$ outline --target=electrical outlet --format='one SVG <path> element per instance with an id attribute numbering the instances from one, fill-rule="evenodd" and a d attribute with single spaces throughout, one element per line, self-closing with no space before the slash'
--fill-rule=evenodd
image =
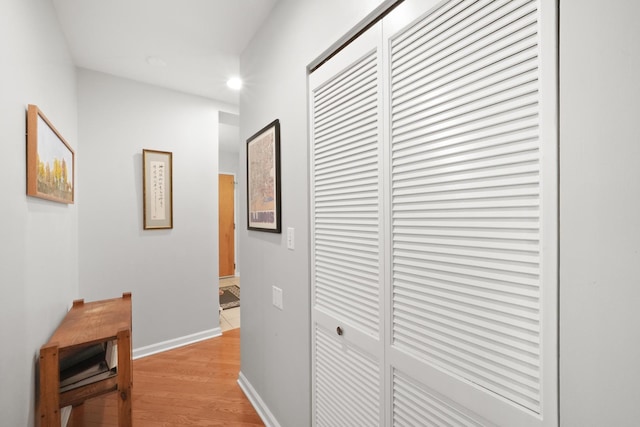
<path id="1" fill-rule="evenodd" d="M 283 293 L 282 289 L 275 286 L 273 286 L 272 289 L 272 301 L 273 305 L 281 310 L 283 310 Z"/>

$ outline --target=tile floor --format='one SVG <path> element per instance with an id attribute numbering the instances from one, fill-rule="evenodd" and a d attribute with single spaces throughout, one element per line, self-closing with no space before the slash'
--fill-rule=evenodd
<path id="1" fill-rule="evenodd" d="M 220 315 L 220 325 L 222 332 L 229 331 L 227 330 L 235 329 L 240 327 L 240 306 L 235 308 L 227 309 L 222 311 Z M 219 287 L 224 287 L 234 285 L 240 286 L 240 277 L 230 277 L 230 278 L 219 279 Z"/>

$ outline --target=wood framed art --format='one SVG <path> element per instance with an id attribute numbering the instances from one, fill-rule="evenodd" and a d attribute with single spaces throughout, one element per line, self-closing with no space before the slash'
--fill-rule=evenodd
<path id="1" fill-rule="evenodd" d="M 276 119 L 247 140 L 247 213 L 248 229 L 276 233 L 281 233 L 280 160 L 280 121 Z"/>
<path id="2" fill-rule="evenodd" d="M 36 105 L 28 105 L 27 116 L 27 195 L 41 198 L 61 203 L 74 204 L 74 188 L 75 152 Z"/>
<path id="3" fill-rule="evenodd" d="M 173 229 L 172 192 L 172 152 L 143 149 L 143 219 L 143 227 L 145 230 L 154 229 Z"/>

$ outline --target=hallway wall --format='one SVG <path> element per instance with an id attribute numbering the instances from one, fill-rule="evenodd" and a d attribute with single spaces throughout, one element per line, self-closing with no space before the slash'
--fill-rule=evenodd
<path id="1" fill-rule="evenodd" d="M 37 105 L 76 152 L 76 160 L 81 153 L 77 132 L 76 74 L 52 5 L 49 1 L 31 0 L 3 0 L 0 4 L 0 127 L 2 154 L 0 162 L 0 273 L 0 424 L 8 426 L 30 426 L 34 423 L 36 368 L 40 346 L 46 342 L 78 294 L 77 220 L 78 192 L 76 187 L 76 204 L 67 205 L 26 196 L 26 111 L 28 103 Z"/>
<path id="2" fill-rule="evenodd" d="M 308 148 L 306 66 L 383 2 L 376 0 L 345 0 L 313 1 L 279 0 L 267 21 L 251 42 L 241 57 L 241 74 L 245 80 L 240 103 L 240 127 L 241 141 L 245 141 L 275 119 L 279 119 L 281 128 L 282 234 L 248 231 L 245 219 L 241 220 L 239 233 L 240 263 L 242 267 L 242 374 L 268 408 L 271 419 L 283 426 L 310 426 L 310 330 Z M 240 215 L 246 215 L 246 144 L 242 144 L 239 163 Z M 272 285 L 283 289 L 283 311 L 272 305 Z M 286 247 L 286 231 L 289 226 L 295 229 L 295 251 Z"/>
<path id="3" fill-rule="evenodd" d="M 640 113 L 640 50 L 638 44 L 640 29 L 636 21 L 640 11 L 639 2 L 625 1 L 612 3 L 593 0 L 560 0 L 560 254 L 560 416 L 562 426 L 633 426 L 640 420 L 640 362 L 640 336 L 637 329 L 640 324 L 640 173 L 640 129 L 637 124 Z"/>
<path id="4" fill-rule="evenodd" d="M 637 48 L 640 30 L 634 21 L 640 10 L 637 2 L 618 2 L 614 5 L 599 1 L 560 0 L 560 412 L 561 426 L 632 426 L 640 416 L 638 380 L 640 376 L 640 339 L 634 328 L 640 323 L 640 198 L 640 131 L 636 125 L 640 110 L 640 52 Z M 282 0 L 241 58 L 242 73 L 247 79 L 247 89 L 241 97 L 241 132 L 243 141 L 275 118 L 280 119 L 282 131 L 283 229 L 296 228 L 296 251 L 286 250 L 285 233 L 278 235 L 241 230 L 241 259 L 244 263 L 243 278 L 243 335 L 242 372 L 280 425 L 308 425 L 310 395 L 308 221 L 307 176 L 308 152 L 305 66 L 375 6 L 372 1 L 355 11 L 355 2 L 301 2 Z M 271 288 L 274 284 L 284 289 L 284 311 L 271 306 Z M 243 170 L 240 175 L 242 192 L 246 186 Z"/>
<path id="5" fill-rule="evenodd" d="M 235 113 L 238 109 L 214 101 L 80 68 L 78 78 L 79 106 L 79 136 L 84 142 L 79 176 L 82 181 L 79 229 L 80 293 L 87 299 L 117 298 L 123 291 L 131 291 L 133 300 L 133 336 L 134 356 L 161 349 L 186 340 L 211 336 L 219 325 L 217 313 L 218 255 L 218 110 L 225 109 Z M 142 148 L 173 152 L 173 229 L 157 230 L 143 230 Z"/>
<path id="6" fill-rule="evenodd" d="M 221 151 L 219 154 L 220 158 L 219 163 L 219 169 L 220 173 L 238 174 L 238 154 L 234 153 Z"/>

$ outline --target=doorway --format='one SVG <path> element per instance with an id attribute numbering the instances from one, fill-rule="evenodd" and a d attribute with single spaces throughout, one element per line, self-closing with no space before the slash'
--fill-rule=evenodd
<path id="1" fill-rule="evenodd" d="M 226 277 L 235 276 L 236 271 L 235 252 L 235 176 L 228 174 L 219 174 L 219 273 L 219 277 Z"/>

